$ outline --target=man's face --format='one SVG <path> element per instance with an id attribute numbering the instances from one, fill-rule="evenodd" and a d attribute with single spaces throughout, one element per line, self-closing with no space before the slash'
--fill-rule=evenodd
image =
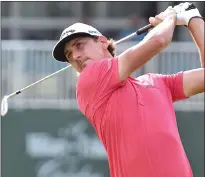
<path id="1" fill-rule="evenodd" d="M 66 44 L 64 49 L 64 53 L 67 59 L 70 63 L 78 72 L 82 72 L 82 71 L 84 68 L 95 60 L 105 58 L 105 51 L 107 50 L 108 44 L 106 38 L 101 38 L 101 37 L 96 39 L 89 37 L 78 37 L 74 39 Z"/>

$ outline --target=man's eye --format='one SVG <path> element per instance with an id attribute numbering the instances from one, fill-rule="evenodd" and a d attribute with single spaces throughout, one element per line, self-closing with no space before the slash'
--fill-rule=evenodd
<path id="1" fill-rule="evenodd" d="M 81 43 L 77 43 L 76 47 L 79 48 L 82 46 Z"/>

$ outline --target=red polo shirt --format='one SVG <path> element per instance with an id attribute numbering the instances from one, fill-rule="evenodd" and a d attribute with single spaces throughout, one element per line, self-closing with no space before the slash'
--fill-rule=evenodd
<path id="1" fill-rule="evenodd" d="M 118 59 L 105 59 L 94 62 L 86 67 L 79 77 L 77 84 L 77 99 L 79 107 L 82 112 L 93 125 L 100 140 L 103 144 L 107 152 L 110 171 L 112 177 L 193 177 L 191 168 L 180 139 L 178 131 L 173 102 L 186 98 L 183 92 L 182 76 L 182 72 L 173 75 L 147 74 L 139 77 L 135 79 L 131 77 L 122 82 L 119 80 L 118 67 Z"/>

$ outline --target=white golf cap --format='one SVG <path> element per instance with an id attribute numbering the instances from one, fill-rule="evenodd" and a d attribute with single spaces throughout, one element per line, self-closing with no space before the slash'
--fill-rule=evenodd
<path id="1" fill-rule="evenodd" d="M 66 62 L 67 60 L 64 54 L 64 48 L 66 43 L 77 37 L 82 36 L 88 36 L 86 35 L 95 36 L 102 36 L 102 35 L 98 30 L 93 27 L 86 24 L 80 23 L 76 23 L 68 27 L 64 30 L 63 31 L 61 35 L 59 40 L 55 46 L 54 46 L 52 54 L 55 59 L 62 62 Z"/>

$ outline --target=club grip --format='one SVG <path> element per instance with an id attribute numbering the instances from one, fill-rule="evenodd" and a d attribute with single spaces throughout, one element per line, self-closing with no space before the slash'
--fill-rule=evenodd
<path id="1" fill-rule="evenodd" d="M 149 24 L 143 27 L 138 30 L 137 30 L 136 34 L 137 32 L 137 36 L 138 35 L 142 34 L 146 32 L 150 29 L 154 27 L 150 24 Z"/>

